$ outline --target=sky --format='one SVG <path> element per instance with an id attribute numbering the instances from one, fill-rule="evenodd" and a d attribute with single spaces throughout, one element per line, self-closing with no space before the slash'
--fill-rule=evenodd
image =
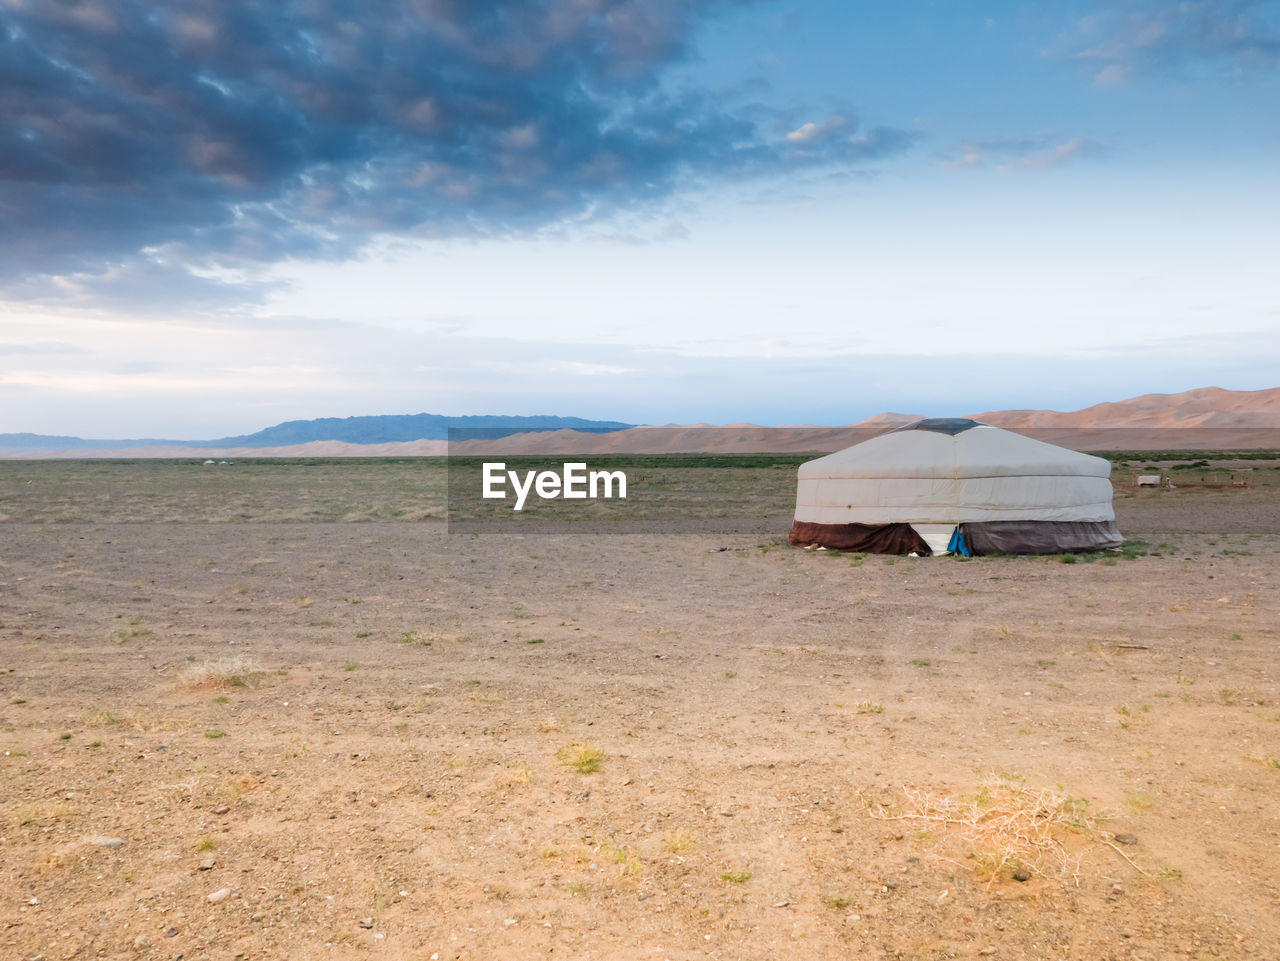
<path id="1" fill-rule="evenodd" d="M 247 433 L 287 419 L 385 413 L 556 414 L 644 423 L 850 423 L 884 410 L 942 416 L 1013 407 L 1075 408 L 1150 392 L 1280 387 L 1280 2 L 1242 0 L 847 3 L 824 0 L 227 0 L 214 4 L 120 0 L 0 0 L 0 432 L 193 439 Z"/>

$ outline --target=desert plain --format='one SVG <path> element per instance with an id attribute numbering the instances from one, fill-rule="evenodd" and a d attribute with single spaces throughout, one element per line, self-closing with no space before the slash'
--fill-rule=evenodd
<path id="1" fill-rule="evenodd" d="M 1277 957 L 1280 935 L 1280 467 L 1259 461 L 1250 488 L 1132 489 L 1118 471 L 1116 508 L 1126 550 L 1078 557 L 898 558 L 805 551 L 786 546 L 794 466 L 708 470 L 694 494 L 736 506 L 683 529 L 621 534 L 449 533 L 439 461 L 249 462 L 207 469 L 191 461 L 8 461 L 0 469 L 0 957 L 16 959 L 725 959 L 1189 959 Z"/>

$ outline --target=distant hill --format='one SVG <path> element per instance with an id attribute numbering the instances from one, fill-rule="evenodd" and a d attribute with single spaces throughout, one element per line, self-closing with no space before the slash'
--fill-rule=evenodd
<path id="1" fill-rule="evenodd" d="M 1074 429 L 1144 428 L 1159 429 L 1224 428 L 1280 428 L 1280 388 L 1245 391 L 1206 387 L 1173 394 L 1147 394 L 1121 401 L 1100 403 L 1080 410 L 1066 412 L 1040 409 L 1024 409 L 989 411 L 964 415 L 980 422 L 1008 429 Z M 885 428 L 898 426 L 933 414 L 903 414 L 886 412 L 872 416 L 854 425 L 860 428 Z"/>
<path id="2" fill-rule="evenodd" d="M 1098 404 L 1078 411 L 1024 410 L 991 411 L 972 415 L 975 420 L 1006 428 L 1095 428 L 1140 427 L 1166 429 L 1209 428 L 1280 428 L 1280 388 L 1249 391 L 1239 391 L 1208 387 L 1175 394 L 1148 394 L 1122 401 Z"/>
<path id="3" fill-rule="evenodd" d="M 9 433 L 0 435 L 0 450 L 21 451 L 65 451 L 87 449 L 122 449 L 156 445 L 185 446 L 190 442 L 154 439 L 86 439 L 72 436 L 44 435 L 29 433 Z"/>
<path id="4" fill-rule="evenodd" d="M 381 415 L 289 421 L 253 433 L 210 440 L 117 439 L 91 439 L 23 433 L 0 434 L 0 450 L 18 451 L 81 450 L 125 450 L 144 447 L 237 448 L 261 448 L 290 446 L 320 441 L 334 441 L 351 444 L 377 444 L 426 440 L 448 440 L 450 429 L 492 438 L 515 433 L 568 429 L 589 433 L 616 431 L 634 426 L 627 423 L 545 415 L 532 416 L 482 415 L 453 417 L 421 413 L 409 415 Z"/>
<path id="5" fill-rule="evenodd" d="M 1280 447 L 1280 388 L 1252 391 L 1236 391 L 1212 387 L 1171 394 L 1151 394 L 1071 412 L 1023 410 L 993 411 L 969 415 L 979 422 L 1023 432 L 1047 441 L 1080 450 L 1119 450 L 1263 448 Z M 953 415 L 955 411 L 931 411 L 926 414 L 880 413 L 848 427 L 819 427 L 769 428 L 750 425 L 641 427 L 600 436 L 585 436 L 568 431 L 518 436 L 492 442 L 474 441 L 455 449 L 453 453 L 559 453 L 798 452 L 838 450 L 926 416 Z"/>
<path id="6" fill-rule="evenodd" d="M 290 421 L 251 434 L 223 438 L 209 442 L 190 442 L 191 446 L 238 447 L 276 447 L 319 441 L 337 441 L 356 444 L 375 444 L 424 440 L 448 440 L 450 430 L 490 437 L 498 437 L 516 433 L 565 429 L 594 433 L 626 429 L 635 425 L 609 421 L 596 421 L 573 417 L 538 416 L 476 415 L 454 417 L 422 413 L 410 415 L 384 415 Z"/>
<path id="7" fill-rule="evenodd" d="M 839 427 L 764 428 L 751 425 L 635 427 L 623 423 L 550 416 L 525 417 L 494 415 L 451 417 L 427 414 L 329 418 L 285 423 L 251 434 L 209 441 L 97 440 L 29 434 L 0 434 L 0 457 L 11 459 L 74 457 L 201 458 L 264 457 L 442 456 L 450 452 L 447 439 L 466 442 L 453 453 L 559 453 L 800 452 L 837 450 L 922 416 L 951 415 L 956 412 L 932 410 L 925 414 L 882 413 L 854 425 Z M 1211 387 L 1174 394 L 1151 394 L 1070 412 L 1038 410 L 992 411 L 970 415 L 978 421 L 1018 431 L 1079 450 L 1280 448 L 1280 388 L 1238 392 Z"/>

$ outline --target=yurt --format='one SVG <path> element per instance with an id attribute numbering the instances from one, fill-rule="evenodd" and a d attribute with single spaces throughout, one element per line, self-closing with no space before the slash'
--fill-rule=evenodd
<path id="1" fill-rule="evenodd" d="M 1097 550 L 1120 547 L 1123 541 L 1115 524 L 1109 462 L 968 419 L 923 419 L 800 466 L 791 544 L 864 552 L 925 555 L 952 552 L 964 554 L 1051 553 Z"/>

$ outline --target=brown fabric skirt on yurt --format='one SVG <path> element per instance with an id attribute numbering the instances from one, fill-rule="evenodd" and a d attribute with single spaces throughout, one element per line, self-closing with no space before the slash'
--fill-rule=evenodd
<path id="1" fill-rule="evenodd" d="M 908 523 L 895 523 L 872 525 L 854 523 L 842 524 L 826 524 L 795 521 L 791 529 L 789 541 L 792 546 L 821 546 L 830 549 L 855 552 L 906 555 L 913 553 L 926 557 L 932 553 L 926 542 Z"/>

